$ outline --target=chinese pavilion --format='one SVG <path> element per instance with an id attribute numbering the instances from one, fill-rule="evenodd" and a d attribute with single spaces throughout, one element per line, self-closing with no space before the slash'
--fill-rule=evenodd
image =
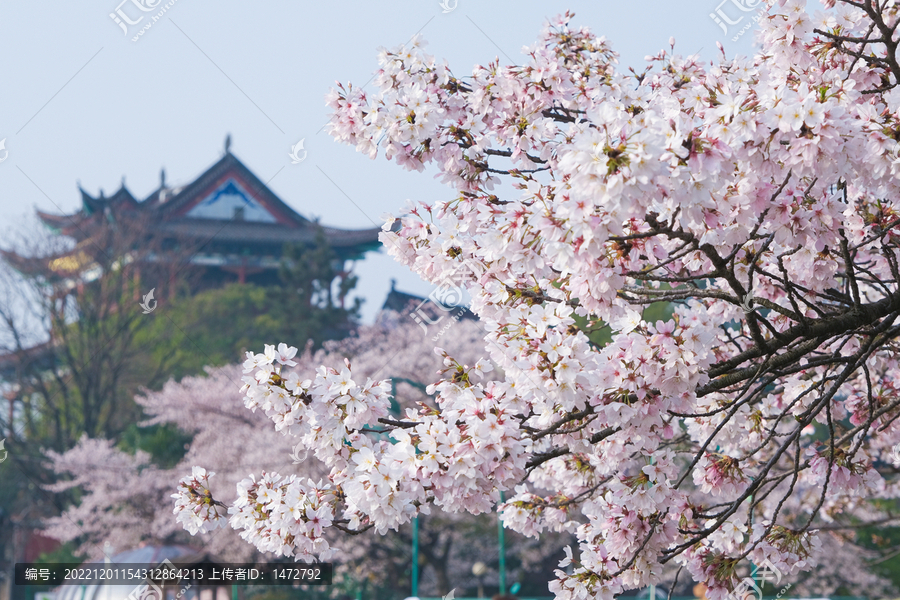
<path id="1" fill-rule="evenodd" d="M 136 250 L 145 241 L 139 261 L 154 261 L 156 267 L 171 261 L 171 276 L 188 265 L 195 275 L 193 289 L 205 289 L 235 282 L 265 285 L 275 283 L 285 244 L 313 245 L 321 234 L 342 261 L 359 259 L 367 252 L 379 248 L 378 234 L 381 228 L 350 230 L 322 226 L 296 213 L 230 152 L 230 142 L 226 140 L 224 156 L 188 185 L 172 187 L 166 184 L 164 170 L 158 188 L 142 200 L 137 200 L 123 184 L 113 195 L 94 197 L 79 187 L 83 207 L 72 215 L 57 215 L 36 211 L 40 220 L 52 230 L 73 239 L 76 243 L 68 251 L 38 258 L 3 250 L 2 257 L 21 273 L 42 275 L 49 283 L 70 289 L 98 278 L 102 270 L 98 252 L 108 252 L 102 240 L 109 227 L 128 230 Z M 128 265 L 132 256 L 118 257 Z M 174 294 L 173 280 L 167 293 Z M 152 248 L 146 241 L 154 239 Z"/>

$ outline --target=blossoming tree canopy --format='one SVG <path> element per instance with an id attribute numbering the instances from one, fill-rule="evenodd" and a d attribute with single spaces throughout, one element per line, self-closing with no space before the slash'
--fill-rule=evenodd
<path id="1" fill-rule="evenodd" d="M 434 168 L 453 191 L 445 200 L 413 207 L 397 228 L 386 226 L 381 238 L 390 254 L 431 282 L 464 284 L 485 329 L 485 359 L 468 366 L 445 355 L 446 370 L 430 389 L 435 399 L 400 416 L 390 414 L 389 381 L 356 380 L 351 364 L 322 366 L 312 380 L 291 373 L 293 349 L 281 344 L 246 359 L 246 405 L 266 411 L 278 430 L 295 437 L 331 470 L 326 481 L 267 473 L 240 483 L 236 502 L 228 507 L 206 493 L 207 474 L 200 468 L 182 481 L 175 511 L 191 530 L 205 530 L 229 522 L 255 544 L 304 560 L 329 557 L 323 529 L 386 531 L 430 510 L 482 512 L 498 508 L 507 527 L 535 537 L 547 530 L 569 530 L 580 540 L 550 586 L 558 598 L 605 597 L 660 581 L 663 566 L 679 562 L 719 600 L 737 585 L 752 560 L 786 575 L 815 565 L 821 525 L 838 528 L 886 517 L 885 508 L 867 502 L 899 495 L 891 451 L 900 442 L 897 343 L 900 316 L 898 111 L 897 10 L 893 2 L 828 2 L 808 9 L 804 0 L 771 1 L 758 33 L 759 52 L 754 58 L 719 58 L 709 65 L 665 51 L 649 58 L 646 70 L 623 72 L 605 40 L 569 24 L 569 13 L 547 25 L 521 66 L 478 65 L 469 77 L 458 77 L 422 49 L 420 40 L 380 54 L 374 94 L 348 84 L 329 93 L 332 136 L 375 158 L 379 153 L 409 169 Z M 672 303 L 675 315 L 667 321 L 642 321 L 642 307 L 660 301 Z M 613 341 L 595 345 L 589 334 L 610 326 Z"/>

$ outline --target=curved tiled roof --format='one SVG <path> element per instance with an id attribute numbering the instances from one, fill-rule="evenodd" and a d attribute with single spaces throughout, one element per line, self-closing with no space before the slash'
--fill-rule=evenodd
<path id="1" fill-rule="evenodd" d="M 196 237 L 221 241 L 246 241 L 264 243 L 281 244 L 293 242 L 314 243 L 317 233 L 317 226 L 311 223 L 302 227 L 291 227 L 276 223 L 268 223 L 233 221 L 219 221 L 186 218 L 173 221 L 163 222 L 159 227 L 160 231 L 169 232 L 184 237 Z M 322 227 L 323 232 L 330 245 L 335 248 L 377 243 L 380 227 L 360 230 L 344 230 Z"/>
<path id="2" fill-rule="evenodd" d="M 261 180 L 229 151 L 224 156 L 189 184 L 175 188 L 159 187 L 141 202 L 137 201 L 124 185 L 111 197 L 93 197 L 81 188 L 82 208 L 76 214 L 58 215 L 37 211 L 37 215 L 47 226 L 79 239 L 90 235 L 91 222 L 101 214 L 114 219 L 122 210 L 147 215 L 151 222 L 190 233 L 200 228 L 229 230 L 229 238 L 248 240 L 265 239 L 268 234 L 255 223 L 212 219 L 193 219 L 185 217 L 186 213 L 218 185 L 230 178 L 238 179 L 249 193 L 269 210 L 283 227 L 283 231 L 271 228 L 271 234 L 281 241 L 314 240 L 307 232 L 315 231 L 318 225 L 298 213 L 278 197 Z M 326 237 L 337 246 L 377 243 L 379 228 L 349 230 L 333 227 L 323 227 Z M 305 232 L 292 235 L 286 232 L 292 228 Z"/>
<path id="3" fill-rule="evenodd" d="M 206 246 L 211 242 L 219 248 L 212 253 L 223 253 L 222 244 L 239 244 L 246 251 L 262 256 L 281 255 L 281 246 L 287 243 L 314 244 L 319 230 L 323 231 L 327 242 L 345 258 L 356 258 L 379 247 L 379 227 L 351 230 L 322 226 L 300 215 L 285 203 L 234 155 L 227 151 L 225 155 L 188 185 L 167 188 L 163 177 L 159 187 L 141 201 L 136 200 L 124 184 L 111 196 L 92 196 L 79 186 L 83 206 L 77 213 L 58 215 L 37 211 L 37 215 L 45 225 L 80 242 L 92 239 L 106 222 L 122 223 L 132 221 L 147 229 L 148 235 L 166 234 Z M 200 218 L 186 214 L 230 182 L 238 182 L 247 195 L 270 215 L 274 222 L 267 222 L 221 218 Z M 85 258 L 72 254 L 39 258 L 22 256 L 10 251 L 2 251 L 3 258 L 17 270 L 29 273 L 49 273 L 54 276 L 69 272 L 85 262 Z"/>

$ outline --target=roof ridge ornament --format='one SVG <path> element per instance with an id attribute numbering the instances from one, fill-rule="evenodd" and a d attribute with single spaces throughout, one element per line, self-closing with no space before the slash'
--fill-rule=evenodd
<path id="1" fill-rule="evenodd" d="M 225 142 L 224 146 L 225 154 L 230 154 L 230 150 L 231 144 L 232 139 L 230 133 L 226 135 Z"/>

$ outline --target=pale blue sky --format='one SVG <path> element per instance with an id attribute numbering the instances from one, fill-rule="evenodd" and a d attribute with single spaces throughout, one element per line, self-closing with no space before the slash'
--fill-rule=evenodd
<path id="1" fill-rule="evenodd" d="M 409 173 L 383 160 L 372 161 L 318 132 L 328 119 L 323 96 L 335 80 L 363 85 L 376 68 L 376 47 L 404 43 L 420 29 L 432 54 L 448 60 L 456 75 L 469 75 L 472 65 L 494 59 L 521 61 L 521 48 L 535 40 L 544 20 L 569 8 L 577 14 L 574 22 L 607 37 L 621 56 L 621 66 L 643 66 L 643 57 L 667 46 L 669 37 L 676 36 L 678 52 L 713 58 L 716 39 L 730 38 L 751 21 L 748 16 L 725 35 L 709 15 L 719 6 L 732 20 L 743 14 L 732 2 L 754 5 L 756 0 L 714 0 L 617 2 L 573 0 L 565 2 L 459 0 L 455 9 L 444 14 L 438 0 L 379 2 L 303 2 L 295 0 L 178 0 L 136 43 L 130 40 L 140 26 L 132 26 L 127 37 L 109 16 L 121 0 L 80 0 L 76 2 L 35 2 L 31 0 L 0 0 L 0 38 L 5 55 L 0 67 L 0 139 L 6 138 L 7 159 L 0 164 L 0 230 L 4 235 L 21 230 L 36 206 L 48 212 L 73 212 L 80 204 L 76 181 L 91 193 L 116 191 L 124 175 L 133 194 L 141 199 L 158 185 L 161 166 L 171 184 L 188 183 L 221 156 L 225 133 L 233 135 L 232 151 L 288 204 L 307 217 L 320 217 L 323 224 L 351 228 L 371 227 L 383 213 L 400 211 L 408 199 L 431 202 L 449 197 L 452 193 L 433 179 L 433 173 Z M 367 322 L 379 308 L 394 277 L 401 289 L 427 296 L 430 286 L 385 255 L 372 255 L 357 266 Z M 750 30 L 736 42 L 723 41 L 728 55 L 752 51 Z M 308 158 L 294 166 L 288 155 L 290 147 L 304 137 Z M 127 0 L 121 9 L 134 19 L 141 13 Z"/>

